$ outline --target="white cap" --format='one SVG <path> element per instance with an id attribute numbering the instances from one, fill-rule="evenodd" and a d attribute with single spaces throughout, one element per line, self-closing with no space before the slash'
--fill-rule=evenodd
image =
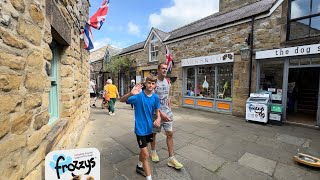
<path id="1" fill-rule="evenodd" d="M 133 79 L 130 81 L 133 83 L 135 83 L 135 80 Z"/>

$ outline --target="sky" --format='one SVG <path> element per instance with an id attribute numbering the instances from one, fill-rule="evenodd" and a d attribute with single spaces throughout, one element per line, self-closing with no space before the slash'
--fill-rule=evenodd
<path id="1" fill-rule="evenodd" d="M 166 32 L 169 32 L 175 29 L 192 22 L 212 14 L 219 11 L 219 0 L 110 0 L 108 13 L 101 29 L 97 30 L 92 28 L 94 47 L 93 51 L 108 44 L 114 47 L 121 48 L 125 48 L 129 46 L 146 40 L 152 27 L 154 27 Z M 103 1 L 104 0 L 90 0 L 90 4 L 91 6 L 89 10 L 90 17 L 98 10 Z"/>

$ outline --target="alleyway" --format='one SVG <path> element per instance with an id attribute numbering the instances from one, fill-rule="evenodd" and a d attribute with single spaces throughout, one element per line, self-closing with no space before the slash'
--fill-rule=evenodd
<path id="1" fill-rule="evenodd" d="M 301 166 L 294 163 L 292 158 L 298 151 L 311 154 L 320 157 L 320 131 L 318 130 L 288 125 L 278 126 L 263 125 L 251 123 L 246 123 L 244 119 L 226 115 L 182 108 L 174 108 L 175 121 L 174 126 L 174 141 L 176 158 L 182 162 L 185 166 L 182 170 L 177 171 L 167 166 L 167 153 L 164 133 L 157 136 L 157 148 L 160 162 L 156 164 L 150 161 L 152 168 L 153 179 L 160 180 L 182 179 L 186 180 L 190 179 L 199 180 L 224 179 L 237 180 L 260 179 L 284 179 L 293 180 L 297 179 L 312 180 L 320 179 L 320 172 L 319 170 Z M 101 180 L 121 179 L 144 180 L 145 178 L 135 172 L 135 167 L 138 159 L 137 155 L 139 151 L 135 136 L 133 132 L 134 125 L 133 116 L 133 110 L 130 109 L 130 105 L 117 102 L 116 109 L 116 116 L 111 116 L 107 115 L 107 111 L 98 107 L 91 109 L 91 114 L 90 121 L 83 132 L 77 148 L 94 147 L 100 150 L 101 156 Z"/>

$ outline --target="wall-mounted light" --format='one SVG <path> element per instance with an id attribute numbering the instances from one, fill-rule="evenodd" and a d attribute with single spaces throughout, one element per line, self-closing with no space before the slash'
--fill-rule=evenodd
<path id="1" fill-rule="evenodd" d="M 247 61 L 250 59 L 250 54 L 251 50 L 247 47 L 243 48 L 240 49 L 241 58 L 242 60 Z"/>

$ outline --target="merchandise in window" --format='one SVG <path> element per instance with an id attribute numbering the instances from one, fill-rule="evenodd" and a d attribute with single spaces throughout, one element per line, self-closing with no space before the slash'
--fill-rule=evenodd
<path id="1" fill-rule="evenodd" d="M 268 88 L 282 89 L 283 79 L 283 74 L 284 62 L 282 61 L 261 61 L 260 70 L 260 86 L 259 90 L 263 90 L 268 91 Z M 297 61 L 292 61 L 295 62 Z"/>
<path id="2" fill-rule="evenodd" d="M 187 71 L 186 85 L 185 89 L 186 89 L 185 95 L 188 96 L 195 96 L 195 69 L 193 68 L 188 68 Z"/>
<path id="3" fill-rule="evenodd" d="M 214 93 L 215 81 L 214 83 L 215 75 L 215 67 L 213 66 L 201 66 L 203 67 L 198 67 L 197 81 L 197 85 L 195 89 L 195 95 L 200 98 L 214 98 Z"/>
<path id="4" fill-rule="evenodd" d="M 218 99 L 231 100 L 232 100 L 232 88 L 233 70 L 233 64 L 224 64 L 222 65 L 218 65 L 218 69 L 217 86 L 217 93 L 218 91 L 217 97 Z"/>

